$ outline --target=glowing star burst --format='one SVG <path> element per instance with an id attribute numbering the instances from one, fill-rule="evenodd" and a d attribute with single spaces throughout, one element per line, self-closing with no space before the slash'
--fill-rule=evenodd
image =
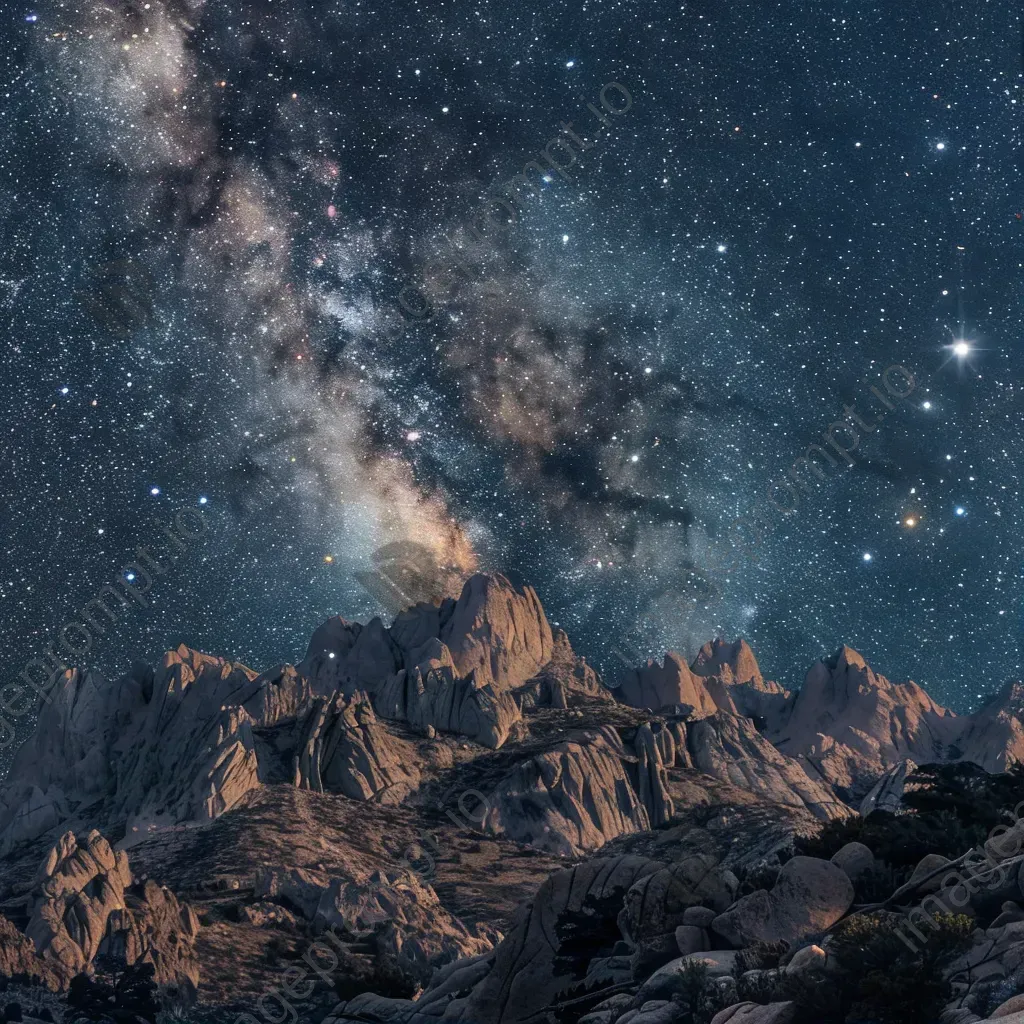
<path id="1" fill-rule="evenodd" d="M 965 340 L 960 339 L 955 341 L 952 346 L 952 351 L 957 357 L 962 359 L 969 355 L 971 348 L 969 343 Z"/>
<path id="2" fill-rule="evenodd" d="M 919 521 L 915 516 L 907 516 L 903 521 L 904 525 L 909 528 L 913 528 L 917 526 Z"/>

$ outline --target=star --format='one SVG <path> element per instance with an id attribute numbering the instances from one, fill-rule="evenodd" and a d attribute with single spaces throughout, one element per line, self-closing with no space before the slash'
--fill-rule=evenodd
<path id="1" fill-rule="evenodd" d="M 955 355 L 961 359 L 966 357 L 970 353 L 971 349 L 970 344 L 965 340 L 961 339 L 954 342 L 952 349 Z"/>

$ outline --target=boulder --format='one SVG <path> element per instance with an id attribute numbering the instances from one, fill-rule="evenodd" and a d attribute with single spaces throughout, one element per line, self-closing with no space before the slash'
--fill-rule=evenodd
<path id="1" fill-rule="evenodd" d="M 795 1018 L 795 1005 L 791 1002 L 772 1003 L 765 1005 L 749 1002 L 744 1002 L 727 1008 L 713 1018 L 711 1024 L 790 1024 Z"/>
<path id="2" fill-rule="evenodd" d="M 626 894 L 623 907 L 618 917 L 619 927 L 624 937 L 633 942 L 659 935 L 674 934 L 677 927 L 684 924 L 684 915 L 689 908 L 698 906 L 720 911 L 731 905 L 739 882 L 732 873 L 718 864 L 716 858 L 708 853 L 688 857 L 658 871 L 646 875 L 635 883 Z"/>
<path id="3" fill-rule="evenodd" d="M 973 933 L 971 946 L 946 969 L 944 973 L 958 999 L 958 1005 L 962 1005 L 971 995 L 976 985 L 986 989 L 994 983 L 1001 983 L 1020 977 L 1024 972 L 1024 922 L 1015 922 L 996 929 L 978 930 Z"/>
<path id="4" fill-rule="evenodd" d="M 1008 900 L 1002 903 L 1000 914 L 991 922 L 989 929 L 997 929 L 1007 924 L 1024 921 L 1024 910 L 1016 901 Z"/>
<path id="5" fill-rule="evenodd" d="M 678 1005 L 666 1000 L 652 1000 L 643 1004 L 636 1015 L 630 1018 L 629 1024 L 676 1024 L 679 1020 L 679 1009 Z"/>
<path id="6" fill-rule="evenodd" d="M 867 874 L 874 870 L 876 863 L 875 858 L 871 850 L 863 844 L 858 842 L 852 842 L 845 845 L 831 857 L 831 863 L 842 869 L 854 883 L 863 875 Z"/>
<path id="7" fill-rule="evenodd" d="M 651 999 L 670 998 L 672 994 L 681 991 L 686 968 L 691 964 L 699 963 L 705 966 L 709 978 L 732 977 L 735 971 L 736 950 L 713 950 L 679 957 L 662 966 L 643 983 L 637 995 L 637 999 Z"/>
<path id="8" fill-rule="evenodd" d="M 1014 996 L 1003 1003 L 989 1015 L 991 1020 L 1003 1019 L 1011 1016 L 1015 1014 L 1020 1014 L 1024 1015 L 1024 994 Z"/>
<path id="9" fill-rule="evenodd" d="M 495 951 L 494 966 L 485 979 L 476 986 L 461 1010 L 461 1020 L 484 1024 L 518 1024 L 534 1018 L 585 977 L 591 960 L 604 953 L 615 930 L 615 913 L 626 893 L 638 880 L 665 867 L 659 862 L 627 856 L 614 858 L 595 858 L 552 875 L 543 883 L 533 901 L 516 915 L 511 930 Z"/>
<path id="10" fill-rule="evenodd" d="M 820 933 L 839 920 L 852 904 L 854 896 L 853 885 L 844 871 L 830 862 L 814 858 L 798 856 L 791 859 L 781 869 L 777 882 L 771 891 L 759 890 L 744 897 L 715 919 L 712 925 L 713 931 L 738 948 L 760 941 L 783 940 L 795 945 L 804 935 Z"/>
<path id="11" fill-rule="evenodd" d="M 949 859 L 937 854 L 926 854 L 917 864 L 909 880 L 910 884 L 919 882 L 943 866 L 952 863 Z M 943 874 L 939 873 L 927 883 L 919 887 L 917 891 L 923 894 L 938 892 L 942 888 Z"/>
<path id="12" fill-rule="evenodd" d="M 707 931 L 703 928 L 687 925 L 680 925 L 675 930 L 675 941 L 679 952 L 684 956 L 693 953 L 705 952 L 710 949 L 709 939 Z"/>
<path id="13" fill-rule="evenodd" d="M 701 906 L 693 906 L 685 909 L 683 913 L 683 924 L 696 927 L 703 929 L 709 929 L 716 915 L 716 911 L 709 907 Z"/>
<path id="14" fill-rule="evenodd" d="M 798 974 L 824 967 L 827 959 L 825 951 L 817 945 L 812 944 L 797 951 L 783 970 L 788 974 Z"/>

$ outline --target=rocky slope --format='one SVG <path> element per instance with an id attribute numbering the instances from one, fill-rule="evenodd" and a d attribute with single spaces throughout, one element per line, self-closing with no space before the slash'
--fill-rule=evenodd
<path id="1" fill-rule="evenodd" d="M 322 1021 L 337 1009 L 341 973 L 367 991 L 336 1020 L 522 1022 L 591 990 L 634 986 L 671 956 L 740 944 L 827 927 L 825 919 L 850 907 L 843 879 L 825 867 L 798 864 L 760 890 L 745 880 L 766 869 L 778 874 L 796 836 L 864 809 L 898 808 L 907 770 L 914 763 L 969 759 L 994 772 L 1024 756 L 1020 684 L 1012 684 L 974 716 L 957 716 L 936 705 L 916 683 L 890 684 L 849 647 L 813 665 L 795 693 L 764 678 L 747 643 L 709 642 L 689 666 L 677 653 L 639 668 L 612 692 L 546 618 L 536 593 L 496 575 L 469 578 L 459 597 L 405 610 L 389 625 L 330 619 L 315 631 L 303 660 L 263 672 L 182 647 L 109 683 L 95 672 L 71 670 L 59 679 L 0 791 L 0 978 L 21 975 L 53 991 L 66 991 L 77 973 L 100 972 L 107 959 L 149 964 L 167 999 L 251 1008 L 275 988 L 282 963 L 310 975 L 295 999 L 306 1019 Z"/>

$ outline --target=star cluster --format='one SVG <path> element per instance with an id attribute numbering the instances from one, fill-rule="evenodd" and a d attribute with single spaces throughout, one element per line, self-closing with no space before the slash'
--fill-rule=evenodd
<path id="1" fill-rule="evenodd" d="M 110 675 L 181 642 L 258 666 L 300 659 L 311 630 L 330 613 L 363 619 L 382 610 L 355 577 L 383 544 L 409 540 L 429 546 L 457 580 L 479 566 L 531 583 L 580 651 L 605 667 L 616 644 L 648 657 L 672 646 L 688 653 L 715 634 L 748 637 L 768 674 L 792 686 L 812 660 L 847 642 L 893 679 L 915 678 L 938 700 L 965 711 L 1020 670 L 1021 582 L 1020 442 L 1024 236 L 1021 219 L 1022 16 L 1009 0 L 969 5 L 605 2 L 434 4 L 320 0 L 52 0 L 4 10 L 0 134 L 0 310 L 5 319 L 5 422 L 0 477 L 6 508 L 0 601 L 9 679 L 178 509 L 202 507 L 210 533 L 153 585 L 150 601 L 100 636 L 88 660 Z M 797 512 L 777 515 L 748 557 L 722 565 L 731 530 L 851 402 L 870 416 L 870 389 L 893 364 L 912 372 L 915 388 L 840 468 L 803 488 Z M 563 174 L 549 161 L 511 217 L 476 236 L 465 229 L 487 195 L 557 139 L 579 156 Z M 599 98 L 612 81 L 629 91 L 630 108 L 612 117 Z M 398 296 L 412 282 L 434 316 L 409 317 Z"/>

